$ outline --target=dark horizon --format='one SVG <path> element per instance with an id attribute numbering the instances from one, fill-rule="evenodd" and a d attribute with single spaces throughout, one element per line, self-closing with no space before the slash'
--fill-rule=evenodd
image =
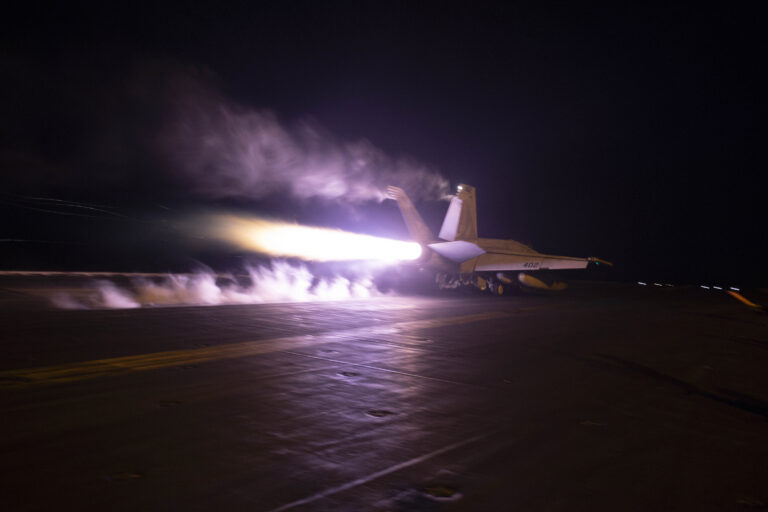
<path id="1" fill-rule="evenodd" d="M 102 11 L 64 7 L 20 14 L 3 22 L 0 124 L 0 269 L 182 271 L 199 262 L 215 267 L 241 263 L 249 255 L 194 243 L 172 227 L 177 216 L 200 210 L 230 210 L 403 239 L 408 233 L 393 202 L 378 203 L 371 195 L 391 178 L 414 184 L 409 193 L 426 195 L 417 204 L 432 228 L 437 229 L 447 204 L 435 199 L 441 186 L 467 183 L 477 187 L 479 232 L 482 237 L 517 239 L 547 253 L 601 257 L 617 264 L 611 279 L 747 286 L 768 286 L 761 260 L 767 249 L 758 174 L 765 166 L 761 114 L 765 82 L 761 73 L 764 38 L 756 12 L 673 5 L 663 10 L 566 6 L 457 9 L 399 4 L 374 9 L 351 3 L 320 5 L 298 3 L 264 7 L 243 4 L 231 10 L 165 6 L 142 12 L 104 6 Z M 252 133 L 266 133 L 307 160 L 305 166 L 288 165 L 291 175 L 257 174 L 267 181 L 241 178 L 233 154 Z M 349 188 L 344 195 L 308 174 L 324 172 L 330 184 Z M 357 157 L 369 159 L 361 171 L 354 167 Z M 333 164 L 352 166 L 340 175 Z"/>

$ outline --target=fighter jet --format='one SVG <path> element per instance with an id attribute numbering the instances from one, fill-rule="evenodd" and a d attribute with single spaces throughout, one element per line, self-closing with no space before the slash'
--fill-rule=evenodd
<path id="1" fill-rule="evenodd" d="M 440 288 L 457 288 L 463 286 L 473 286 L 496 295 L 502 295 L 518 288 L 554 291 L 564 290 L 568 285 L 556 277 L 552 271 L 588 268 L 589 264 L 613 266 L 610 262 L 594 257 L 584 258 L 543 254 L 524 244 L 513 240 L 478 238 L 475 188 L 462 183 L 452 198 L 437 239 L 431 232 L 407 195 L 400 187 L 388 186 L 388 196 L 396 200 L 413 239 L 422 245 L 422 255 L 417 263 L 436 270 L 436 282 Z"/>

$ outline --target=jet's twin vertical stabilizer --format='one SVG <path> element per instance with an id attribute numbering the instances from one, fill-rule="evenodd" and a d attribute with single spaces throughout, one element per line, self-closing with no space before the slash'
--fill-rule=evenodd
<path id="1" fill-rule="evenodd" d="M 475 188 L 471 186 L 462 184 L 457 187 L 457 195 L 452 198 L 439 234 L 440 239 L 448 241 L 477 241 L 477 226 Z M 396 201 L 413 239 L 421 243 L 435 242 L 435 237 L 425 223 L 408 196 L 403 189 L 390 185 L 387 189 L 388 196 Z"/>
<path id="2" fill-rule="evenodd" d="M 461 240 L 476 241 L 478 237 L 477 230 L 477 224 L 475 190 L 472 186 L 462 184 L 457 187 L 457 195 L 452 198 L 438 237 L 448 241 Z"/>
<path id="3" fill-rule="evenodd" d="M 413 239 L 419 243 L 426 244 L 434 241 L 434 237 L 411 201 L 403 189 L 390 185 L 387 189 L 387 193 L 389 197 L 397 201 L 400 210 Z"/>
<path id="4" fill-rule="evenodd" d="M 477 237 L 474 188 L 465 184 L 458 187 L 459 194 L 452 199 L 440 233 L 440 238 L 449 242 L 438 242 L 423 220 L 404 190 L 390 185 L 387 190 L 389 197 L 396 200 L 412 237 L 421 244 L 430 248 L 438 255 L 454 263 L 461 263 L 486 252 L 476 245 Z"/>

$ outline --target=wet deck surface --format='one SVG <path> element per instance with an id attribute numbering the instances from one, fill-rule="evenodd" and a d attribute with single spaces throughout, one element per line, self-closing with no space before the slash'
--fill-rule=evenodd
<path id="1" fill-rule="evenodd" d="M 5 510 L 398 510 L 746 510 L 768 508 L 768 318 L 723 295 L 691 289 L 645 289 L 613 285 L 591 287 L 552 297 L 522 296 L 499 299 L 477 296 L 383 298 L 350 302 L 76 311 L 5 307 L 0 314 L 1 361 L 0 366 L 0 466 Z"/>

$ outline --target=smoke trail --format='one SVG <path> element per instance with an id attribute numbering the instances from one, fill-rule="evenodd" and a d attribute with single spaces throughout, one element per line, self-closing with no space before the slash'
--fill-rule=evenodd
<path id="1" fill-rule="evenodd" d="M 303 121 L 290 125 L 283 122 L 272 112 L 245 108 L 229 102 L 193 80 L 177 86 L 184 92 L 177 95 L 175 113 L 163 139 L 163 149 L 183 179 L 191 182 L 196 193 L 211 198 L 243 198 L 262 199 L 272 194 L 289 195 L 297 199 L 318 198 L 336 200 L 352 203 L 385 199 L 384 191 L 387 185 L 394 184 L 406 189 L 416 197 L 431 199 L 443 198 L 448 192 L 449 182 L 436 171 L 408 157 L 393 158 L 367 140 L 341 141 L 315 122 Z"/>
<path id="2" fill-rule="evenodd" d="M 67 192 L 68 198 L 104 197 L 105 191 L 118 193 L 117 199 L 123 200 L 128 189 L 135 186 L 144 196 L 150 188 L 155 198 L 193 192 L 200 199 L 261 199 L 278 196 L 281 200 L 317 198 L 355 205 L 372 200 L 383 200 L 386 186 L 392 184 L 406 189 L 416 199 L 440 199 L 448 193 L 448 181 L 432 166 L 407 156 L 389 154 L 364 138 L 342 139 L 308 116 L 285 119 L 267 108 L 235 102 L 220 92 L 214 72 L 163 59 L 140 61 L 103 82 L 87 80 L 88 69 L 72 69 L 59 86 L 73 96 L 52 119 L 43 108 L 34 118 L 22 120 L 30 126 L 42 125 L 65 151 L 53 151 L 33 137 L 19 148 L 0 148 L 0 167 L 16 170 L 0 174 L 0 188 L 30 196 Z M 36 204 L 25 205 L 71 216 L 97 213 L 112 215 L 73 201 L 62 201 L 56 209 L 52 199 L 35 197 Z"/>
<path id="3" fill-rule="evenodd" d="M 124 287 L 107 280 L 94 281 L 89 293 L 59 294 L 51 298 L 52 305 L 62 309 L 85 309 L 96 308 L 119 309 L 153 306 L 207 305 L 319 301 L 361 299 L 382 295 L 373 282 L 372 275 L 350 278 L 338 275 L 324 278 L 315 277 L 305 266 L 295 266 L 283 261 L 273 261 L 270 266 L 248 267 L 246 279 L 238 279 L 234 276 L 219 276 L 210 271 L 202 271 L 192 274 L 171 274 L 159 281 L 140 277 L 134 278 Z"/>

